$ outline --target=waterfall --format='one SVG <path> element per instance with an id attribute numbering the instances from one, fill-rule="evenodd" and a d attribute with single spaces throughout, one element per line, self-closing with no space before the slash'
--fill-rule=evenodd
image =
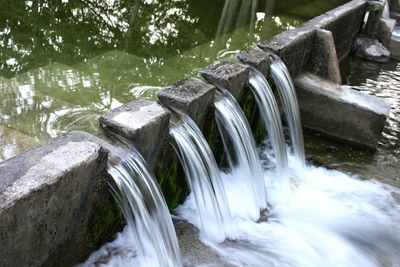
<path id="1" fill-rule="evenodd" d="M 285 114 L 290 130 L 292 144 L 295 156 L 298 163 L 304 166 L 305 164 L 304 146 L 303 137 L 300 114 L 297 98 L 294 85 L 288 70 L 283 62 L 280 58 L 276 56 L 272 56 L 273 62 L 270 67 L 271 69 L 271 74 L 276 85 L 283 104 Z"/>
<path id="2" fill-rule="evenodd" d="M 247 190 L 250 192 L 253 199 L 253 203 L 252 207 L 248 207 L 249 216 L 255 219 L 259 217 L 259 211 L 263 209 L 267 208 L 266 187 L 263 174 L 254 139 L 248 122 L 244 114 L 239 105 L 234 98 L 228 91 L 222 89 L 224 97 L 215 103 L 216 117 L 218 126 L 224 145 L 225 150 L 232 170 L 235 169 L 244 177 L 248 180 L 247 185 L 248 186 Z"/>
<path id="3" fill-rule="evenodd" d="M 122 211 L 127 223 L 127 228 L 131 233 L 139 262 L 139 266 L 156 266 L 165 267 L 174 266 L 178 267 L 182 266 L 179 246 L 169 211 L 157 183 L 140 154 L 136 152 L 132 152 L 123 160 L 114 166 L 109 168 L 109 173 L 115 181 L 116 187 L 113 187 L 113 193 Z"/>
<path id="4" fill-rule="evenodd" d="M 275 197 L 280 198 L 279 202 L 288 198 L 290 191 L 290 180 L 289 175 L 287 154 L 286 152 L 284 134 L 280 116 L 278 106 L 271 88 L 262 73 L 255 69 L 251 69 L 249 77 L 249 83 L 256 100 L 266 129 L 270 137 L 276 161 L 276 165 L 278 177 L 273 183 L 272 187 L 278 187 L 272 191 L 278 193 Z M 268 199 L 269 203 L 275 202 L 271 198 L 271 189 L 268 191 Z"/>
<path id="5" fill-rule="evenodd" d="M 178 125 L 170 130 L 170 134 L 174 137 L 176 144 L 175 148 L 179 156 L 186 176 L 192 193 L 193 193 L 197 206 L 198 213 L 200 218 L 201 232 L 202 237 L 208 240 L 219 242 L 224 241 L 226 237 L 233 238 L 233 224 L 225 191 L 220 175 L 219 170 L 212 152 L 200 130 L 197 126 L 188 116 L 181 114 L 182 122 Z"/>

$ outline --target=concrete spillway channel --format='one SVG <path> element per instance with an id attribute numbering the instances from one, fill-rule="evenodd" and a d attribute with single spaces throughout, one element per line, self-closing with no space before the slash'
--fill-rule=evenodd
<path id="1" fill-rule="evenodd" d="M 395 58 L 400 54 L 400 46 L 390 37 L 396 22 L 391 18 L 381 18 L 380 2 L 375 1 L 355 0 L 308 21 L 298 28 L 280 34 L 239 55 L 237 61 L 221 62 L 204 69 L 201 73 L 204 80 L 187 78 L 177 82 L 161 91 L 158 96 L 159 103 L 141 100 L 124 105 L 102 116 L 100 122 L 104 129 L 115 132 L 133 142 L 152 167 L 171 208 L 184 198 L 187 189 L 177 160 L 171 147 L 168 132 L 171 116 L 170 108 L 177 108 L 185 112 L 199 125 L 217 158 L 221 156 L 221 142 L 214 120 L 213 104 L 216 98 L 216 87 L 222 86 L 231 92 L 242 106 L 255 132 L 261 122 L 256 110 L 256 103 L 247 84 L 250 65 L 269 77 L 270 54 L 275 53 L 284 61 L 295 81 L 303 126 L 326 136 L 373 150 L 377 146 L 389 109 L 389 104 L 384 100 L 374 96 L 364 95 L 341 84 L 339 63 L 352 52 L 358 39 L 363 38 L 375 40 L 387 47 Z M 55 139 L 43 145 L 32 149 L 0 164 L 0 266 L 71 266 L 83 260 L 95 249 L 113 237 L 123 224 L 120 214 L 107 185 L 109 178 L 106 170 L 107 151 L 98 144 L 78 134 L 70 134 Z M 380 54 L 376 57 L 381 60 Z"/>

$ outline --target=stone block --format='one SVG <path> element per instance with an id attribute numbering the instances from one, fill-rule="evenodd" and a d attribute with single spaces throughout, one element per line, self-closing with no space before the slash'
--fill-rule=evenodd
<path id="1" fill-rule="evenodd" d="M 250 67 L 240 63 L 236 61 L 235 62 L 223 61 L 222 62 L 212 65 L 205 69 L 201 71 L 201 74 L 204 79 L 211 84 L 217 87 L 226 89 L 231 92 L 236 99 L 240 99 L 243 95 L 245 85 L 247 84 Z"/>
<path id="2" fill-rule="evenodd" d="M 270 56 L 272 52 L 270 51 L 265 52 L 257 47 L 253 48 L 252 48 L 245 52 L 242 52 L 237 55 L 237 59 L 243 63 L 249 65 L 254 68 L 260 71 L 266 78 L 269 76 L 271 60 Z"/>
<path id="3" fill-rule="evenodd" d="M 77 135 L 68 135 L 54 139 L 50 142 L 11 159 L 0 164 L 0 239 L 2 243 L 0 253 L 0 266 L 72 266 L 84 259 L 95 249 L 110 238 L 115 233 L 118 219 L 118 210 L 114 203 L 107 184 L 108 177 L 106 171 L 107 155 L 100 146 Z M 110 217 L 105 218 L 105 214 Z"/>
<path id="4" fill-rule="evenodd" d="M 167 135 L 170 116 L 170 112 L 157 103 L 146 100 L 137 100 L 139 101 L 132 102 L 112 110 L 100 117 L 100 124 L 105 129 L 111 131 L 124 137 L 133 142 L 135 146 L 151 166 L 153 165 L 159 151 L 160 146 L 165 135 Z"/>
<path id="5" fill-rule="evenodd" d="M 345 86 L 341 86 L 321 78 L 312 74 L 302 74 L 295 79 L 296 88 L 303 126 L 339 140 L 341 140 L 359 146 L 374 150 L 378 144 L 389 111 L 390 105 L 387 101 L 378 97 L 365 94 L 357 91 Z"/>
<path id="6" fill-rule="evenodd" d="M 333 37 L 332 32 L 322 29 L 316 29 L 313 46 L 311 57 L 306 67 L 308 71 L 332 82 L 340 84 L 341 80 L 340 70 Z"/>
<path id="7" fill-rule="evenodd" d="M 268 51 L 272 52 L 276 54 L 283 60 L 292 76 L 294 77 L 301 73 L 303 69 L 308 62 L 312 51 L 312 47 L 314 39 L 315 27 L 313 26 L 303 26 L 293 30 L 287 31 L 282 33 L 275 36 L 270 40 L 266 42 L 258 44 L 261 49 L 268 52 Z"/>
<path id="8" fill-rule="evenodd" d="M 215 93 L 215 87 L 201 80 L 192 78 L 189 78 L 178 81 L 169 87 L 162 90 L 158 93 L 159 102 L 170 108 L 174 108 L 182 111 L 188 115 L 197 123 L 202 125 L 203 124 L 213 102 Z"/>
<path id="9" fill-rule="evenodd" d="M 303 25 L 308 26 L 312 26 L 328 30 L 332 32 L 335 43 L 336 52 L 339 60 L 340 61 L 348 55 L 352 48 L 358 34 L 366 12 L 367 10 L 367 1 L 363 0 L 353 0 L 328 12 L 308 21 Z"/>

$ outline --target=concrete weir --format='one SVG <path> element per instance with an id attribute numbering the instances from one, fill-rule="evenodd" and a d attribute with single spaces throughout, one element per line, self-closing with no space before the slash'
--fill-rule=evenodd
<path id="1" fill-rule="evenodd" d="M 158 95 L 159 103 L 142 100 L 126 104 L 103 115 L 100 120 L 101 126 L 132 141 L 152 167 L 171 209 L 187 195 L 186 184 L 176 157 L 170 144 L 169 129 L 179 117 L 174 115 L 174 108 L 186 112 L 200 127 L 218 158 L 222 146 L 214 120 L 213 104 L 219 96 L 215 88 L 221 87 L 227 89 L 238 99 L 250 121 L 255 132 L 260 121 L 254 99 L 247 85 L 250 66 L 260 70 L 267 78 L 271 61 L 269 54 L 274 53 L 282 58 L 295 81 L 303 126 L 339 140 L 374 150 L 378 142 L 388 113 L 389 103 L 374 96 L 365 95 L 341 84 L 339 62 L 353 51 L 357 38 L 361 37 L 375 40 L 390 50 L 391 55 L 398 56 L 400 52 L 392 37 L 388 39 L 391 22 L 382 20 L 373 15 L 364 25 L 365 14 L 377 12 L 375 1 L 354 0 L 309 21 L 298 28 L 280 34 L 238 55 L 238 61 L 224 61 L 208 67 L 200 73 L 205 80 L 186 78 L 160 91 Z M 121 216 L 112 198 L 107 183 L 111 181 L 106 171 L 107 151 L 98 144 L 78 134 L 70 134 L 56 139 L 0 164 L 0 266 L 72 266 L 86 258 L 92 251 L 111 238 L 121 227 Z M 365 27 L 372 28 L 373 32 L 365 31 Z"/>

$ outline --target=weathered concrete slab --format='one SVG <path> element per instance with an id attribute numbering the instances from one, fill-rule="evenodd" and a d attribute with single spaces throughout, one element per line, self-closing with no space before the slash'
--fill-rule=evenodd
<path id="1" fill-rule="evenodd" d="M 237 55 L 238 60 L 245 64 L 249 65 L 258 70 L 266 77 L 270 76 L 269 75 L 271 62 L 270 54 L 271 56 L 272 52 L 262 50 L 257 47 L 253 48 L 252 48 L 245 52 L 242 52 Z"/>
<path id="2" fill-rule="evenodd" d="M 201 74 L 204 79 L 211 84 L 217 87 L 220 87 L 226 89 L 231 92 L 233 96 L 237 99 L 241 98 L 243 94 L 245 85 L 247 83 L 250 67 L 240 63 L 236 61 L 222 61 L 222 62 L 212 65 L 205 69 L 201 71 Z"/>
<path id="3" fill-rule="evenodd" d="M 170 112 L 157 103 L 146 100 L 140 100 L 123 105 L 118 108 L 114 109 L 103 115 L 100 119 L 101 126 L 105 129 L 121 135 L 134 143 L 139 152 L 140 152 L 150 165 L 152 165 L 157 156 L 162 140 L 167 133 L 170 116 Z"/>
<path id="4" fill-rule="evenodd" d="M 312 26 L 328 30 L 332 32 L 335 44 L 337 55 L 340 61 L 349 54 L 359 32 L 367 7 L 367 0 L 353 0 L 328 12 L 306 22 L 303 26 Z"/>
<path id="5" fill-rule="evenodd" d="M 315 33 L 314 41 L 312 50 L 313 52 L 306 67 L 306 69 L 312 73 L 324 78 L 332 82 L 337 83 L 341 83 L 341 78 L 338 58 L 336 53 L 334 41 L 333 37 L 332 32 L 322 29 L 317 29 Z"/>
<path id="6" fill-rule="evenodd" d="M 287 31 L 282 33 L 275 36 L 270 40 L 266 42 L 258 44 L 261 49 L 265 51 L 271 51 L 278 55 L 284 62 L 292 76 L 294 77 L 301 73 L 304 68 L 308 62 L 312 51 L 312 47 L 314 40 L 315 26 L 303 26 L 293 30 Z"/>
<path id="7" fill-rule="evenodd" d="M 328 136 L 364 147 L 375 150 L 378 143 L 389 111 L 390 105 L 386 100 L 373 96 L 362 93 L 345 86 L 340 86 L 312 74 L 303 74 L 295 79 L 296 88 L 303 126 L 322 133 Z"/>
<path id="8" fill-rule="evenodd" d="M 85 258 L 94 249 L 110 238 L 112 234 L 116 231 L 118 216 L 113 217 L 118 211 L 107 186 L 106 165 L 107 155 L 100 146 L 77 135 L 69 135 L 54 139 L 50 142 L 11 159 L 0 164 L 0 239 L 2 243 L 0 253 L 0 266 L 72 266 Z"/>
<path id="9" fill-rule="evenodd" d="M 162 90 L 158 94 L 159 101 L 164 105 L 168 107 L 173 108 L 180 110 L 184 112 L 188 115 L 197 123 L 201 125 L 205 122 L 206 118 L 214 99 L 215 91 L 215 87 L 198 79 L 191 78 L 187 78 L 179 81 L 175 83 L 169 87 Z"/>

